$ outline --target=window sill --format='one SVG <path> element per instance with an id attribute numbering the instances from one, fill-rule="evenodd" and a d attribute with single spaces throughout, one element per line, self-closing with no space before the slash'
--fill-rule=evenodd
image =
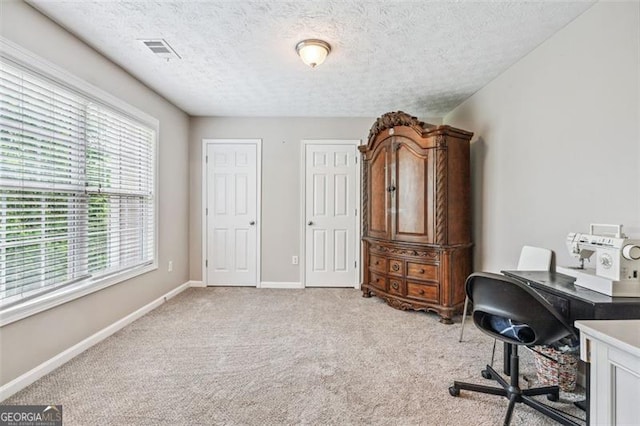
<path id="1" fill-rule="evenodd" d="M 101 290 L 116 284 L 126 281 L 138 276 L 158 269 L 157 261 L 151 264 L 129 270 L 121 273 L 96 280 L 87 280 L 55 290 L 51 292 L 0 310 L 0 327 L 2 327 L 25 318 L 50 309 Z"/>

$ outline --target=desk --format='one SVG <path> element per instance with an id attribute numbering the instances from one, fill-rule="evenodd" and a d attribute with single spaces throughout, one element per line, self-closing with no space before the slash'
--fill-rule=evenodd
<path id="1" fill-rule="evenodd" d="M 607 320 L 640 319 L 640 298 L 612 297 L 575 285 L 575 278 L 560 273 L 544 271 L 502 271 L 503 275 L 525 282 L 539 293 L 562 314 L 570 325 L 574 326 L 575 320 Z M 586 390 L 587 401 L 590 401 L 590 367 L 587 363 L 585 378 L 587 383 Z M 509 370 L 509 356 L 508 345 L 504 345 L 505 360 L 503 365 L 506 375 Z M 587 424 L 589 424 L 590 414 L 587 409 Z M 577 328 L 575 333 L 579 334 Z"/>
<path id="2" fill-rule="evenodd" d="M 525 282 L 539 293 L 561 313 L 572 327 L 575 320 L 591 320 L 640 319 L 640 298 L 626 297 L 613 297 L 574 285 L 575 278 L 560 273 L 544 271 L 503 271 L 503 275 Z"/>

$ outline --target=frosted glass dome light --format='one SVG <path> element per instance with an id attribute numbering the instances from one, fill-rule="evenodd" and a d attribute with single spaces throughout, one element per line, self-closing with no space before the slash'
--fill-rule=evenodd
<path id="1" fill-rule="evenodd" d="M 304 63 L 313 68 L 323 63 L 331 50 L 330 44 L 324 41 L 316 39 L 309 39 L 299 42 L 296 46 L 296 51 Z"/>

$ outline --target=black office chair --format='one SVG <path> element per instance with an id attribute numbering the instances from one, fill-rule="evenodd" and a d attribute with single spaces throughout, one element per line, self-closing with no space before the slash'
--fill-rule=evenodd
<path id="1" fill-rule="evenodd" d="M 466 279 L 466 292 L 473 304 L 473 321 L 480 330 L 492 337 L 511 345 L 510 381 L 509 383 L 489 365 L 482 372 L 483 378 L 496 380 L 502 388 L 455 381 L 449 389 L 451 396 L 459 396 L 461 390 L 465 390 L 503 396 L 509 400 L 504 425 L 509 425 L 516 403 L 523 403 L 565 425 L 580 425 L 558 411 L 532 398 L 537 395 L 547 395 L 548 400 L 555 401 L 559 400 L 559 386 L 548 386 L 522 390 L 519 385 L 519 367 L 518 346 L 547 345 L 554 343 L 566 336 L 576 337 L 575 333 L 553 306 L 526 284 L 502 275 L 487 273 L 474 273 Z"/>

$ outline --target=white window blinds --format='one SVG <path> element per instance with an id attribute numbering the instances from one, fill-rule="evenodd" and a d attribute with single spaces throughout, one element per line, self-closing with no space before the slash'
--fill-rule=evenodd
<path id="1" fill-rule="evenodd" d="M 0 67 L 0 305 L 6 306 L 80 280 L 92 280 L 153 262 L 155 247 L 154 176 L 155 130 L 100 102 L 29 71 L 3 58 Z"/>

